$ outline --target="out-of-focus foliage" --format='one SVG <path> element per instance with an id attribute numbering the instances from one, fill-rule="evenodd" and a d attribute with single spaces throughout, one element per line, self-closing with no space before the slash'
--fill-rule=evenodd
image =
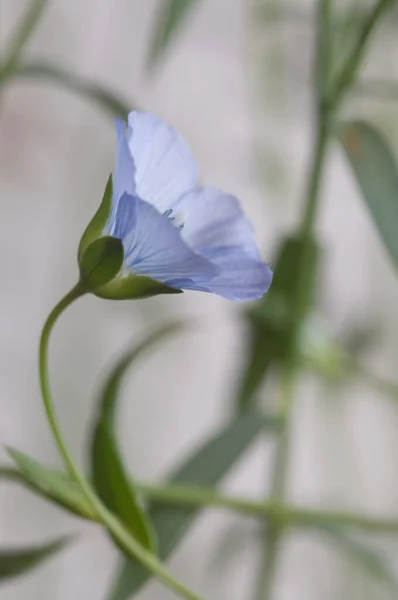
<path id="1" fill-rule="evenodd" d="M 156 536 L 149 516 L 143 507 L 142 502 L 126 469 L 118 446 L 116 428 L 116 409 L 121 383 L 129 368 L 134 366 L 136 362 L 140 357 L 164 338 L 176 332 L 181 328 L 181 324 L 176 323 L 160 329 L 151 334 L 121 357 L 107 379 L 99 397 L 99 414 L 94 429 L 91 450 L 92 477 L 94 485 L 99 495 L 109 509 L 119 516 L 122 521 L 139 541 L 150 550 L 154 550 L 157 545 Z"/>
<path id="2" fill-rule="evenodd" d="M 206 442 L 169 476 L 168 481 L 172 483 L 182 483 L 200 485 L 215 486 L 255 440 L 256 436 L 265 429 L 272 433 L 276 431 L 278 426 L 278 420 L 267 418 L 256 412 L 248 413 L 234 421 Z M 157 535 L 159 546 L 159 555 L 163 560 L 169 556 L 188 529 L 193 523 L 199 512 L 198 508 L 155 506 L 149 509 L 149 514 Z M 125 600 L 138 592 L 151 576 L 137 563 L 125 562 L 116 579 L 108 600 Z"/>
<path id="3" fill-rule="evenodd" d="M 345 124 L 341 129 L 340 138 L 363 197 L 393 262 L 398 268 L 398 237 L 397 233 L 398 215 L 398 170 L 395 158 L 386 140 L 376 128 L 365 122 L 356 121 Z"/>
<path id="4" fill-rule="evenodd" d="M 40 565 L 41 563 L 50 558 L 64 548 L 69 541 L 69 538 L 62 538 L 40 546 L 21 549 L 0 549 L 0 581 L 15 577 L 25 573 Z"/>

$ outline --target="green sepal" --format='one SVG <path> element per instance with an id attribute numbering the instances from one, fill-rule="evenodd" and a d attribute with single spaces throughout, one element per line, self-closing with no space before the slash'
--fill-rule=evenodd
<path id="1" fill-rule="evenodd" d="M 79 265 L 85 251 L 92 242 L 101 236 L 103 232 L 111 211 L 113 190 L 112 174 L 110 174 L 100 206 L 84 232 L 79 245 L 78 254 Z"/>
<path id="2" fill-rule="evenodd" d="M 140 299 L 162 294 L 177 294 L 182 293 L 182 290 L 174 288 L 145 276 L 137 275 L 131 275 L 114 279 L 105 285 L 96 289 L 94 293 L 99 297 L 105 299 L 119 300 L 136 299 Z"/>
<path id="3" fill-rule="evenodd" d="M 124 256 L 124 248 L 121 240 L 110 236 L 99 237 L 87 247 L 82 256 L 80 262 L 80 277 L 83 287 L 89 291 L 93 291 L 112 281 L 120 271 L 123 264 Z"/>
<path id="4" fill-rule="evenodd" d="M 91 506 L 82 493 L 78 485 L 67 476 L 61 472 L 45 467 L 28 455 L 15 449 L 7 447 L 8 453 L 14 461 L 18 469 L 18 475 L 23 482 L 30 490 L 59 505 L 65 509 L 87 519 L 93 520 L 97 520 L 97 517 Z"/>

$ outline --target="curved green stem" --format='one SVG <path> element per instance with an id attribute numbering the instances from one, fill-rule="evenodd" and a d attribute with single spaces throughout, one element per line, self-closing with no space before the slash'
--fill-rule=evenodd
<path id="1" fill-rule="evenodd" d="M 118 543 L 132 559 L 136 559 L 166 585 L 187 600 L 202 600 L 199 596 L 190 590 L 172 576 L 163 564 L 150 552 L 143 548 L 139 542 L 126 531 L 118 519 L 106 507 L 96 495 L 84 475 L 76 465 L 69 451 L 57 419 L 50 390 L 48 371 L 48 350 L 50 334 L 57 319 L 70 304 L 86 293 L 81 284 L 77 284 L 55 307 L 50 314 L 43 328 L 40 342 L 39 361 L 39 369 L 42 394 L 45 409 L 57 446 L 71 477 L 79 484 L 83 494 L 101 521 Z"/>

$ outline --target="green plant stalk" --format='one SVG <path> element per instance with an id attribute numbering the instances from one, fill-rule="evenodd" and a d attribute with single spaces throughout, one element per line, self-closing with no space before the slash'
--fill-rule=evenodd
<path id="1" fill-rule="evenodd" d="M 319 526 L 333 526 L 353 529 L 364 533 L 387 534 L 394 536 L 398 535 L 398 518 L 388 518 L 375 517 L 336 510 L 327 510 L 316 508 L 302 508 L 271 501 L 259 501 L 232 495 L 226 495 L 210 487 L 180 484 L 168 484 L 164 485 L 135 482 L 135 487 L 146 502 L 168 506 L 228 509 L 244 516 L 263 520 L 276 521 L 283 523 L 285 527 L 300 528 L 309 528 Z M 16 468 L 0 467 L 0 478 L 15 482 L 25 487 L 30 491 L 37 493 L 36 488 L 28 483 Z M 98 522 L 94 516 L 91 520 Z"/>
<path id="2" fill-rule="evenodd" d="M 135 486 L 146 501 L 168 505 L 185 506 L 212 507 L 232 510 L 245 515 L 277 522 L 286 527 L 312 527 L 329 525 L 360 530 L 361 532 L 398 535 L 398 518 L 389 519 L 373 517 L 346 512 L 317 509 L 299 508 L 274 501 L 257 501 L 244 498 L 226 495 L 206 487 L 175 484 L 161 486 L 139 483 Z"/>
<path id="3" fill-rule="evenodd" d="M 331 7 L 330 0 L 319 0 L 317 16 L 317 29 L 315 77 L 316 81 L 316 139 L 306 193 L 306 203 L 299 232 L 302 243 L 302 254 L 299 270 L 304 280 L 310 259 L 311 243 L 327 151 L 330 131 L 330 114 L 326 100 L 330 53 L 330 29 Z M 301 327 L 306 315 L 306 290 L 300 285 L 297 290 L 296 307 L 293 323 L 291 345 L 282 374 L 282 399 L 280 412 L 281 424 L 273 470 L 271 489 L 271 501 L 284 501 L 289 461 L 291 420 L 292 416 L 294 384 L 297 370 L 300 360 L 299 339 Z M 258 590 L 258 600 L 271 600 L 283 531 L 285 526 L 283 522 L 275 521 L 269 524 L 265 532 L 265 544 L 263 565 L 261 569 Z"/>
<path id="4" fill-rule="evenodd" d="M 39 355 L 39 369 L 42 394 L 45 409 L 56 444 L 72 479 L 78 483 L 83 494 L 103 524 L 131 558 L 137 560 L 167 586 L 182 597 L 188 600 L 202 600 L 199 596 L 173 577 L 156 556 L 143 548 L 139 542 L 126 531 L 120 522 L 105 506 L 96 495 L 84 475 L 76 465 L 69 451 L 61 431 L 55 411 L 50 389 L 48 373 L 48 350 L 50 334 L 56 321 L 68 306 L 87 292 L 78 283 L 55 307 L 50 314 L 44 326 L 41 337 Z"/>
<path id="5" fill-rule="evenodd" d="M 376 24 L 380 18 L 387 10 L 393 7 L 395 0 L 378 0 L 369 14 L 360 32 L 355 48 L 342 68 L 340 74 L 337 75 L 335 84 L 333 86 L 333 92 L 329 100 L 329 104 L 331 108 L 335 108 L 339 103 L 345 94 L 350 88 L 354 82 L 358 69 L 364 57 L 368 41 L 374 30 Z"/>
<path id="6" fill-rule="evenodd" d="M 33 33 L 48 3 L 48 0 L 31 0 L 27 9 L 20 22 L 16 27 L 15 31 L 6 51 L 6 55 L 2 66 L 0 79 L 5 80 L 9 78 L 14 72 L 18 66 L 22 52 L 26 44 Z"/>

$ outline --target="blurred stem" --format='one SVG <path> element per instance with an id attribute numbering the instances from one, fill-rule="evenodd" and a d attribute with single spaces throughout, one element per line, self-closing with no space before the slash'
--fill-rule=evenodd
<path id="1" fill-rule="evenodd" d="M 395 0 L 378 0 L 366 19 L 360 32 L 354 49 L 343 66 L 340 73 L 336 76 L 336 81 L 333 87 L 333 92 L 329 101 L 330 107 L 336 107 L 344 95 L 349 89 L 354 82 L 356 74 L 364 56 L 369 39 L 374 29 L 376 24 L 382 15 L 389 9 L 393 7 Z"/>
<path id="2" fill-rule="evenodd" d="M 25 13 L 18 24 L 6 50 L 6 54 L 1 73 L 1 78 L 3 81 L 12 75 L 18 66 L 23 49 L 34 31 L 48 3 L 48 0 L 31 0 L 29 5 Z"/>
<path id="3" fill-rule="evenodd" d="M 48 370 L 48 351 L 50 334 L 59 316 L 76 300 L 87 293 L 79 283 L 57 304 L 50 314 L 44 326 L 41 337 L 39 355 L 39 369 L 42 394 L 46 414 L 57 446 L 72 479 L 79 484 L 81 491 L 99 519 L 130 557 L 137 560 L 156 577 L 180 596 L 189 600 L 201 600 L 201 598 L 173 577 L 155 555 L 148 551 L 133 537 L 125 529 L 118 519 L 111 513 L 96 495 L 85 477 L 73 460 L 63 436 L 55 411 L 50 389 Z"/>
<path id="4" fill-rule="evenodd" d="M 304 528 L 332 526 L 351 529 L 367 533 L 390 534 L 394 536 L 398 535 L 398 518 L 382 518 L 335 510 L 300 508 L 271 501 L 259 501 L 237 496 L 225 495 L 212 488 L 187 484 L 174 484 L 160 485 L 135 482 L 135 488 L 145 501 L 155 505 L 185 507 L 210 508 L 217 508 L 231 510 L 247 517 L 251 517 L 263 520 L 276 521 L 287 527 L 296 528 Z M 0 478 L 20 484 L 36 494 L 38 490 L 26 480 L 19 470 L 11 467 L 0 467 Z"/>
<path id="5" fill-rule="evenodd" d="M 323 98 L 326 94 L 328 79 L 331 48 L 331 41 L 330 30 L 332 22 L 331 17 L 331 0 L 323 0 L 318 3 L 318 12 L 317 23 L 318 21 L 317 34 L 316 63 L 316 78 L 318 98 Z"/>
<path id="6" fill-rule="evenodd" d="M 311 258 L 311 245 L 329 139 L 329 125 L 330 115 L 326 98 L 326 91 L 330 62 L 330 38 L 331 0 L 319 0 L 318 4 L 316 29 L 317 31 L 315 76 L 317 93 L 316 98 L 316 137 L 306 193 L 306 202 L 299 232 L 299 236 L 302 242 L 302 253 L 300 259 L 298 281 L 305 281 Z M 271 500 L 282 502 L 285 495 L 289 462 L 290 438 L 294 386 L 299 358 L 299 343 L 300 331 L 306 315 L 306 307 L 307 291 L 303 285 L 298 285 L 296 292 L 295 312 L 293 321 L 290 350 L 287 357 L 282 377 L 282 399 L 280 411 L 281 425 L 273 471 L 271 494 Z M 271 600 L 285 522 L 274 520 L 266 527 L 265 538 L 264 559 L 260 574 L 258 593 L 258 600 Z"/>
<path id="7" fill-rule="evenodd" d="M 136 489 L 146 500 L 155 503 L 166 504 L 178 506 L 194 506 L 227 508 L 243 514 L 259 518 L 266 518 L 285 527 L 338 526 L 360 530 L 365 532 L 390 533 L 394 535 L 398 534 L 398 519 L 390 519 L 369 517 L 355 513 L 350 513 L 317 509 L 301 509 L 274 501 L 261 502 L 232 496 L 226 496 L 210 488 L 179 484 L 160 486 L 136 483 Z"/>

